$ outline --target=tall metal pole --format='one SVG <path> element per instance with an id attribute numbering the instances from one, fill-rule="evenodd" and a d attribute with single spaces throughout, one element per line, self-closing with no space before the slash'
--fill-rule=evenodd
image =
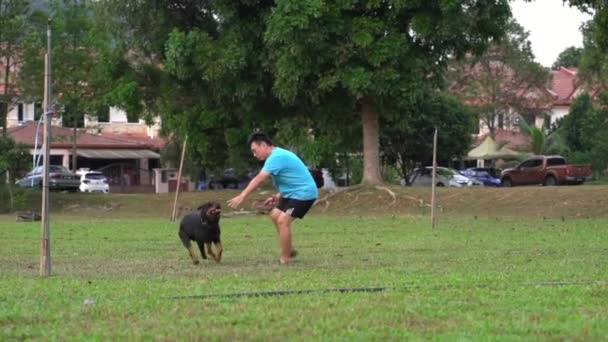
<path id="1" fill-rule="evenodd" d="M 432 183 L 431 206 L 431 220 L 432 228 L 435 228 L 436 222 L 436 176 L 437 160 L 436 162 L 437 154 L 437 128 L 434 132 L 433 143 L 433 162 L 432 179 Z"/>
<path id="2" fill-rule="evenodd" d="M 47 24 L 47 52 L 45 56 L 44 110 L 43 108 L 44 122 L 44 141 L 43 176 L 41 226 L 41 246 L 40 269 L 40 276 L 46 277 L 51 275 L 50 229 L 49 202 L 49 186 L 48 182 L 49 178 L 50 152 L 50 137 L 52 106 L 51 91 L 51 20 L 50 17 Z"/>
<path id="3" fill-rule="evenodd" d="M 185 153 L 187 144 L 188 136 L 186 135 L 183 145 L 181 155 L 179 168 L 178 173 L 177 186 L 176 188 L 173 209 L 171 218 L 171 222 L 174 222 L 176 218 L 176 211 L 178 198 L 180 190 L 182 173 L 183 171 L 183 166 L 185 157 Z"/>

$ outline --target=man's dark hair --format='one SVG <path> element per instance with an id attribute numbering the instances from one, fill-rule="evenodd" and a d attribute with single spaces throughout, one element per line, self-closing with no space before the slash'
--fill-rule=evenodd
<path id="1" fill-rule="evenodd" d="M 273 146 L 273 143 L 270 137 L 267 133 L 259 131 L 254 133 L 249 137 L 247 145 L 251 145 L 252 142 L 257 142 L 255 143 L 259 144 L 263 142 L 270 146 Z"/>

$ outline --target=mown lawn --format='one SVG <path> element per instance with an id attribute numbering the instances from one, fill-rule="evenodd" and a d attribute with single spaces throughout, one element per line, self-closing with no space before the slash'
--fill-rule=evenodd
<path id="1" fill-rule="evenodd" d="M 426 218 L 391 216 L 325 216 L 318 213 L 296 223 L 294 240 L 300 253 L 294 265 L 278 266 L 278 243 L 268 218 L 256 216 L 225 218 L 222 223 L 225 252 L 223 263 L 205 262 L 198 266 L 192 265 L 177 236 L 177 226 L 164 219 L 99 219 L 56 217 L 52 225 L 52 278 L 38 278 L 40 223 L 15 223 L 12 217 L 0 216 L 0 340 L 26 339 L 79 340 L 153 339 L 158 340 L 344 340 L 467 339 L 599 340 L 608 338 L 608 219 L 442 218 L 439 229 L 431 230 Z M 279 296 L 205 297 L 200 296 L 279 290 L 315 290 L 382 286 L 381 292 L 317 292 Z"/>

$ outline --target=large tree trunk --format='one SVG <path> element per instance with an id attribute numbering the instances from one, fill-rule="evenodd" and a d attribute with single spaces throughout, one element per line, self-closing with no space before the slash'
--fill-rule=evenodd
<path id="1" fill-rule="evenodd" d="M 379 119 L 373 98 L 369 97 L 364 97 L 361 101 L 361 109 L 363 132 L 363 143 L 364 165 L 362 183 L 368 185 L 374 185 L 382 183 L 382 179 L 380 171 L 380 161 L 379 154 L 380 150 L 379 135 Z"/>

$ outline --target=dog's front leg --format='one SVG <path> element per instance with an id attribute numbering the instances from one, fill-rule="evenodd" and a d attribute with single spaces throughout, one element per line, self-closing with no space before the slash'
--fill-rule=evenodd
<path id="1" fill-rule="evenodd" d="M 205 243 L 207 247 L 207 252 L 211 257 L 212 258 L 217 261 L 217 257 L 213 251 L 212 248 L 211 242 L 207 242 L 209 243 Z"/>
<path id="2" fill-rule="evenodd" d="M 219 263 L 220 262 L 222 257 L 223 249 L 221 242 L 222 241 L 218 241 L 214 243 L 216 244 L 215 245 L 217 250 L 217 257 L 216 261 Z"/>
<path id="3" fill-rule="evenodd" d="M 193 263 L 194 264 L 196 265 L 199 264 L 199 261 L 196 255 L 194 250 L 194 246 L 190 244 L 187 248 L 188 248 L 189 253 Z"/>
<path id="4" fill-rule="evenodd" d="M 207 257 L 205 253 L 204 244 L 203 242 L 197 241 L 198 246 L 201 254 L 202 259 L 207 259 Z"/>

